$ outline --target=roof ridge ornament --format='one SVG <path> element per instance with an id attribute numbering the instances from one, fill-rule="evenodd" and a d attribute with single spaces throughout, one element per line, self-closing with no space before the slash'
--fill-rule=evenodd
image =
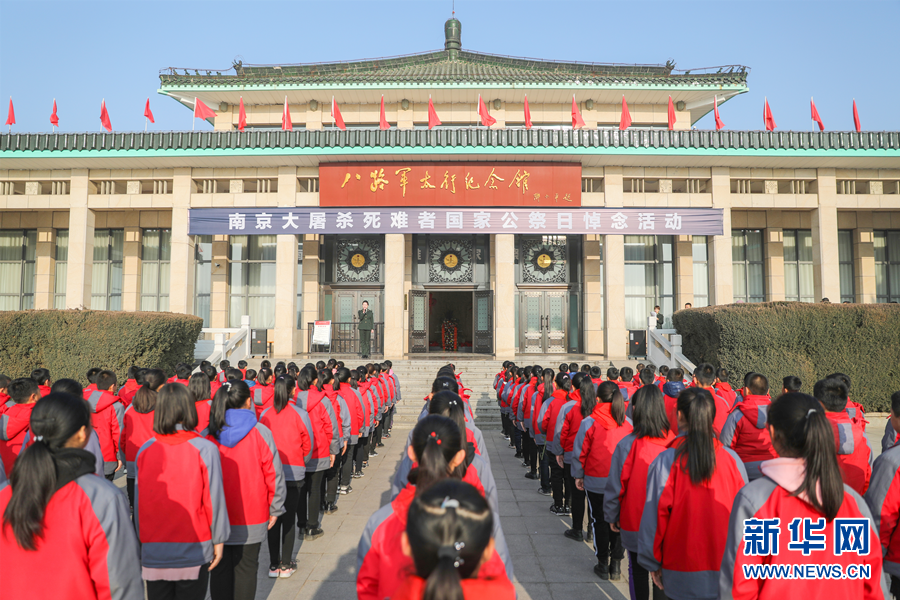
<path id="1" fill-rule="evenodd" d="M 456 60 L 459 56 L 459 52 L 461 48 L 461 22 L 455 16 L 447 20 L 444 25 L 445 39 L 445 49 L 448 53 L 451 60 Z"/>

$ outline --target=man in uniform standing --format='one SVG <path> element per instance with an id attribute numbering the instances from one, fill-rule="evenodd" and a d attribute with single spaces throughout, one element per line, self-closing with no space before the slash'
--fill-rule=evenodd
<path id="1" fill-rule="evenodd" d="M 358 312 L 358 317 L 359 321 L 358 325 L 360 342 L 360 348 L 361 358 L 369 358 L 370 350 L 371 331 L 374 327 L 374 320 L 372 312 L 369 309 L 368 301 L 363 301 L 362 308 Z"/>

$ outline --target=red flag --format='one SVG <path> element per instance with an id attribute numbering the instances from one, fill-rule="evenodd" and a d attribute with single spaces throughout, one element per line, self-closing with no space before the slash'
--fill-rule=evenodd
<path id="1" fill-rule="evenodd" d="M 50 121 L 53 126 L 58 126 L 59 120 L 57 113 L 57 104 L 54 98 L 52 113 L 50 117 Z"/>
<path id="2" fill-rule="evenodd" d="M 812 97 L 811 98 L 811 119 L 818 124 L 820 131 L 824 131 L 824 125 L 820 117 Z"/>
<path id="3" fill-rule="evenodd" d="M 669 95 L 668 108 L 668 130 L 673 130 L 676 120 L 675 108 L 672 99 Z"/>
<path id="4" fill-rule="evenodd" d="M 764 119 L 765 127 L 767 131 L 773 131 L 776 127 L 772 113 L 766 97 L 764 107 Z"/>
<path id="5" fill-rule="evenodd" d="M 242 95 L 240 98 L 239 111 L 238 130 L 242 132 L 245 128 L 247 123 L 247 119 L 244 105 Z"/>
<path id="6" fill-rule="evenodd" d="M 102 127 L 105 128 L 108 132 L 112 131 L 111 121 L 110 120 L 105 103 L 105 99 L 103 99 L 101 103 L 101 108 L 100 119 Z"/>
<path id="7" fill-rule="evenodd" d="M 150 108 L 149 98 L 148 98 L 145 105 L 144 115 L 151 123 L 155 123 L 155 121 L 152 112 Z"/>
<path id="8" fill-rule="evenodd" d="M 429 97 L 428 116 L 428 128 L 431 129 L 436 126 L 441 125 L 441 122 L 438 116 L 434 107 L 433 102 L 431 97 Z"/>
<path id="9" fill-rule="evenodd" d="M 575 100 L 575 96 L 573 95 L 571 114 L 572 118 L 572 125 L 573 129 L 579 129 L 584 127 L 585 123 Z"/>
<path id="10" fill-rule="evenodd" d="M 856 103 L 854 98 L 853 103 L 853 118 L 856 132 L 861 132 L 861 125 L 857 109 Z"/>
<path id="11" fill-rule="evenodd" d="M 201 101 L 195 97 L 195 103 L 193 117 L 196 118 L 207 119 L 216 117 L 216 113 Z"/>
<path id="12" fill-rule="evenodd" d="M 346 126 L 344 122 L 340 111 L 339 106 L 333 96 L 332 103 L 331 115 L 335 125 L 342 130 L 346 130 Z"/>
<path id="13" fill-rule="evenodd" d="M 386 118 L 384 99 L 383 94 L 381 98 L 380 117 L 380 122 L 379 126 L 381 130 L 386 130 L 390 129 L 390 125 Z"/>
<path id="14" fill-rule="evenodd" d="M 714 115 L 716 127 L 717 131 L 724 128 L 724 124 L 720 118 L 719 114 L 717 96 L 714 96 Z"/>
<path id="15" fill-rule="evenodd" d="M 525 125 L 526 129 L 530 129 L 532 126 L 530 111 L 527 95 L 525 96 L 524 107 Z"/>
<path id="16" fill-rule="evenodd" d="M 626 130 L 632 123 L 632 121 L 626 100 L 623 94 L 622 101 L 622 109 L 619 130 Z"/>
<path id="17" fill-rule="evenodd" d="M 282 118 L 282 130 L 288 131 L 292 131 L 292 120 L 289 107 L 288 101 L 285 95 Z"/>
<path id="18" fill-rule="evenodd" d="M 8 115 L 5 123 L 9 126 L 16 123 L 15 118 L 14 108 L 12 99 L 10 98 L 9 102 Z"/>
<path id="19" fill-rule="evenodd" d="M 489 127 L 496 123 L 496 119 L 491 116 L 481 95 L 479 93 L 479 98 L 478 113 L 481 119 L 482 126 Z"/>

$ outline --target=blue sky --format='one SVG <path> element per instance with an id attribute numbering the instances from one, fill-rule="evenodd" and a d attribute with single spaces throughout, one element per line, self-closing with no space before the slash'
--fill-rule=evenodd
<path id="1" fill-rule="evenodd" d="M 100 100 L 105 97 L 115 131 L 144 130 L 143 107 L 148 96 L 157 121 L 154 130 L 191 129 L 190 112 L 173 100 L 157 95 L 159 69 L 169 66 L 227 70 L 237 55 L 247 63 L 289 63 L 374 58 L 443 48 L 443 24 L 451 13 L 451 0 L 345 2 L 334 0 L 279 2 L 177 1 L 57 2 L 0 0 L 0 115 L 5 119 L 9 96 L 14 99 L 17 121 L 14 131 L 51 131 L 49 118 L 54 97 L 58 102 L 61 131 L 99 131 Z M 900 130 L 900 77 L 897 70 L 897 39 L 893 31 L 900 19 L 900 2 L 894 0 L 838 2 L 794 1 L 640 2 L 636 1 L 546 2 L 456 0 L 456 16 L 461 20 L 463 47 L 470 50 L 547 59 L 627 63 L 662 63 L 672 58 L 680 69 L 733 64 L 750 66 L 749 92 L 727 102 L 719 109 L 728 129 L 762 129 L 762 99 L 767 95 L 779 130 L 810 130 L 809 99 L 812 95 L 828 130 L 852 129 L 852 99 L 856 98 L 864 131 Z M 714 128 L 711 113 L 695 125 L 700 129 Z"/>

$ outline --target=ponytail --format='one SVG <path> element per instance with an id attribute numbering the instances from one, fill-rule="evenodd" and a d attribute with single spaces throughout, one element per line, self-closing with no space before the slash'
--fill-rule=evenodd
<path id="1" fill-rule="evenodd" d="M 625 412 L 624 399 L 617 384 L 612 381 L 604 381 L 598 386 L 597 393 L 597 401 L 599 402 L 611 404 L 610 413 L 618 426 L 622 425 L 625 419 Z M 593 387 L 592 382 L 588 380 L 591 388 Z"/>
<path id="2" fill-rule="evenodd" d="M 35 441 L 28 447 L 24 448 L 13 465 L 10 480 L 12 492 L 3 515 L 2 528 L 11 527 L 17 543 L 24 550 L 34 551 L 38 547 L 34 539 L 42 537 L 46 508 L 57 487 L 57 462 L 68 459 L 56 454 L 82 428 L 91 429 L 91 414 L 89 406 L 83 399 L 64 393 L 51 393 L 36 403 L 30 418 L 30 432 Z"/>
<path id="3" fill-rule="evenodd" d="M 304 366 L 299 372 L 297 380 L 297 386 L 300 391 L 308 391 L 316 378 L 316 372 L 314 368 L 309 366 Z"/>
<path id="4" fill-rule="evenodd" d="M 543 386 L 542 403 L 551 397 L 553 393 L 553 385 L 555 370 L 547 368 L 542 373 L 542 384 Z"/>
<path id="5" fill-rule="evenodd" d="M 351 379 L 351 374 L 350 369 L 344 367 L 340 367 L 336 370 L 335 377 L 333 387 L 335 391 L 341 390 L 340 389 L 341 384 L 349 384 Z"/>
<path id="6" fill-rule="evenodd" d="M 681 412 L 687 422 L 687 430 L 684 442 L 676 448 L 675 455 L 676 459 L 680 459 L 686 454 L 686 467 L 692 483 L 696 485 L 710 481 L 715 471 L 716 466 L 713 423 L 715 418 L 716 406 L 711 394 L 707 389 L 693 387 L 683 390 L 679 395 L 677 401 L 677 411 Z"/>
<path id="7" fill-rule="evenodd" d="M 218 439 L 222 430 L 226 427 L 226 410 L 244 408 L 247 401 L 251 396 L 249 388 L 244 381 L 228 381 L 220 387 L 212 401 L 208 430 L 211 435 Z"/>
<path id="8" fill-rule="evenodd" d="M 410 507 L 406 527 L 406 532 L 412 552 L 417 575 L 426 580 L 423 600 L 465 600 L 460 580 L 477 576 L 482 558 L 490 542 L 493 528 L 493 515 L 484 497 L 470 484 L 454 480 L 447 480 L 438 483 L 422 494 L 416 497 Z"/>
<path id="9" fill-rule="evenodd" d="M 408 478 L 409 482 L 416 486 L 417 495 L 426 490 L 433 484 L 450 476 L 451 472 L 450 464 L 458 452 L 463 449 L 461 432 L 457 426 L 450 418 L 434 415 L 430 415 L 419 421 L 413 431 L 410 444 L 415 455 L 418 466 L 410 471 Z"/>
<path id="10" fill-rule="evenodd" d="M 330 370 L 324 369 L 320 369 L 317 374 L 317 378 L 315 384 L 316 387 L 319 392 L 323 392 L 325 384 L 329 383 L 333 376 Z M 334 386 L 331 387 L 335 390 Z"/>
<path id="11" fill-rule="evenodd" d="M 287 405 L 292 397 L 295 384 L 294 379 L 289 375 L 282 375 L 276 379 L 274 386 L 273 405 L 276 413 L 280 413 Z"/>
<path id="12" fill-rule="evenodd" d="M 568 394 L 572 389 L 572 383 L 567 373 L 559 372 L 556 376 L 554 381 L 557 389 L 565 390 Z"/>
<path id="13" fill-rule="evenodd" d="M 261 368 L 257 374 L 256 380 L 258 384 L 267 385 L 270 379 L 273 375 L 273 371 L 268 368 Z"/>
<path id="14" fill-rule="evenodd" d="M 135 411 L 142 414 L 146 414 L 155 410 L 157 399 L 157 392 L 166 382 L 166 377 L 164 372 L 158 369 L 150 369 L 144 372 L 143 377 L 144 382 L 136 393 L 133 402 Z"/>
<path id="15" fill-rule="evenodd" d="M 597 397 L 593 383 L 589 377 L 584 377 L 581 382 L 579 389 L 581 399 L 580 410 L 582 418 L 587 418 L 593 411 L 597 403 Z M 623 417 L 624 415 L 624 406 L 623 408 Z"/>
<path id="16" fill-rule="evenodd" d="M 775 431 L 773 442 L 781 456 L 803 458 L 806 464 L 803 482 L 798 489 L 793 492 L 794 496 L 805 494 L 815 509 L 824 515 L 829 522 L 835 518 L 842 504 L 844 497 L 843 481 L 837 459 L 833 431 L 821 405 L 814 397 L 800 393 L 790 393 L 782 396 L 770 405 L 767 422 Z"/>

